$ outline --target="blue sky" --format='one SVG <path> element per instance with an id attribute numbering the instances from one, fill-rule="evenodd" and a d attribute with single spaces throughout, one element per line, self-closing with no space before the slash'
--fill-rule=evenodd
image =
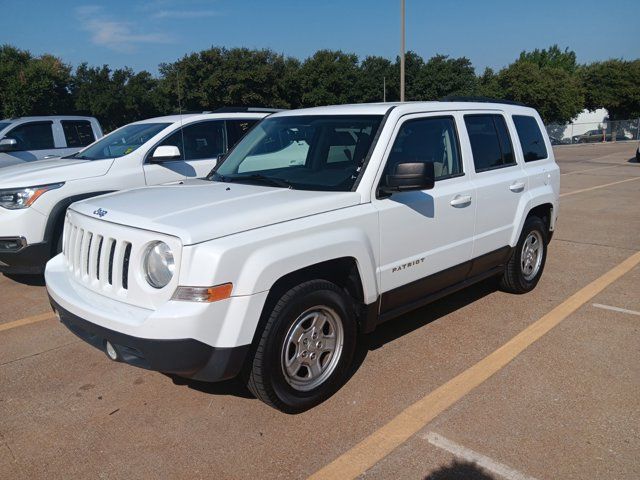
<path id="1" fill-rule="evenodd" d="M 74 66 L 83 61 L 93 65 L 130 66 L 136 70 L 146 69 L 156 74 L 158 63 L 174 61 L 185 54 L 212 46 L 267 48 L 302 59 L 321 48 L 339 49 L 363 56 L 374 55 L 396 58 L 399 42 L 399 0 L 112 0 L 108 2 L 59 0 L 0 0 L 3 21 L 0 33 L 0 42 L 30 50 L 33 54 L 52 53 Z M 640 0 L 597 1 L 521 0 L 407 0 L 407 47 L 427 58 L 437 53 L 469 57 L 479 72 L 487 66 L 498 69 L 514 60 L 520 51 L 549 46 L 555 43 L 576 50 L 580 62 L 618 58 L 640 58 Z"/>

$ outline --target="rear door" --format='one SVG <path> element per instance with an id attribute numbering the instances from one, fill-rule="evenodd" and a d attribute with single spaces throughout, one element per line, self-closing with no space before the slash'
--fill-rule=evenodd
<path id="1" fill-rule="evenodd" d="M 530 192 L 534 191 L 551 183 L 552 175 L 557 175 L 557 166 L 553 158 L 551 145 L 547 141 L 542 133 L 544 126 L 540 118 L 532 115 L 513 115 L 512 118 L 519 141 L 516 144 L 516 148 L 520 150 L 520 155 L 523 160 L 523 167 L 528 179 L 528 187 Z"/>
<path id="2" fill-rule="evenodd" d="M 17 144 L 16 149 L 12 151 L 2 153 L 1 164 L 17 163 L 42 159 L 46 157 L 58 156 L 59 152 L 55 145 L 52 121 L 36 121 L 22 123 L 10 130 L 5 134 L 4 138 L 12 138 L 16 140 Z"/>
<path id="3" fill-rule="evenodd" d="M 517 161 L 512 140 L 505 117 L 502 113 L 492 112 L 473 113 L 464 113 L 464 122 L 472 151 L 474 170 L 473 182 L 476 188 L 477 204 L 476 226 L 473 253 L 474 258 L 491 253 L 499 256 L 506 250 L 510 243 L 520 199 L 527 191 L 527 180 L 525 171 Z"/>
<path id="4" fill-rule="evenodd" d="M 76 152 L 95 141 L 95 137 L 92 126 L 90 121 L 86 120 L 61 120 L 60 122 L 65 142 L 66 148 L 59 150 L 59 155 L 69 155 Z"/>

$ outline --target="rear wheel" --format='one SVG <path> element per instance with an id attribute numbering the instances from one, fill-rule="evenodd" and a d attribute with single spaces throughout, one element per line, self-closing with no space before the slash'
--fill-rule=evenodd
<path id="1" fill-rule="evenodd" d="M 351 298 L 339 286 L 324 280 L 312 280 L 290 289 L 278 300 L 270 312 L 264 312 L 269 316 L 256 349 L 249 372 L 248 387 L 257 398 L 274 407 L 288 413 L 297 413 L 308 409 L 322 402 L 334 393 L 345 382 L 355 349 L 357 330 Z"/>
<path id="2" fill-rule="evenodd" d="M 545 222 L 538 217 L 532 216 L 527 218 L 518 242 L 509 260 L 505 266 L 505 270 L 501 282 L 501 289 L 513 293 L 525 293 L 534 289 L 542 274 L 546 260 L 547 244 L 547 230 Z"/>

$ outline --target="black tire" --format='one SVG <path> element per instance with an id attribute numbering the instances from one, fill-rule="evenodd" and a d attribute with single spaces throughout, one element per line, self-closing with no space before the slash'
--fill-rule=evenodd
<path id="1" fill-rule="evenodd" d="M 527 293 L 535 288 L 543 272 L 546 260 L 548 240 L 548 232 L 545 221 L 536 216 L 531 216 L 526 219 L 518 242 L 509 260 L 505 266 L 504 273 L 500 283 L 501 289 L 508 292 L 518 294 Z M 521 262 L 523 249 L 525 242 L 533 231 L 538 233 L 539 237 L 542 241 L 540 247 L 542 250 L 542 257 L 536 275 L 529 279 L 523 270 Z"/>
<path id="2" fill-rule="evenodd" d="M 298 413 L 313 407 L 327 399 L 341 387 L 347 378 L 355 350 L 357 335 L 357 326 L 352 299 L 340 287 L 326 280 L 311 280 L 290 289 L 279 298 L 271 310 L 262 313 L 268 317 L 258 341 L 248 372 L 247 386 L 256 398 L 275 408 L 287 413 Z M 332 372 L 315 388 L 305 391 L 293 387 L 285 376 L 282 360 L 284 353 L 283 346 L 290 330 L 303 313 L 318 306 L 326 306 L 336 313 L 342 325 L 343 337 L 341 354 L 336 355 L 337 360 Z"/>

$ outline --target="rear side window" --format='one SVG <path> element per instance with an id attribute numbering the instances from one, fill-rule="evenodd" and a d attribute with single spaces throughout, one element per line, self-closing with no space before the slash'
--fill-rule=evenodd
<path id="1" fill-rule="evenodd" d="M 52 129 L 52 122 L 33 122 L 20 125 L 10 131 L 5 137 L 17 140 L 17 149 L 22 151 L 35 150 L 54 149 L 55 147 Z"/>
<path id="2" fill-rule="evenodd" d="M 462 165 L 459 153 L 458 142 L 454 120 L 452 117 L 429 117 L 418 119 L 408 120 L 401 126 L 387 161 L 386 172 L 391 172 L 398 163 L 409 162 L 424 162 L 433 163 L 434 167 L 435 180 L 444 179 L 462 174 Z"/>
<path id="3" fill-rule="evenodd" d="M 257 120 L 251 119 L 243 120 L 226 120 L 227 132 L 227 138 L 228 148 L 231 149 L 257 122 Z"/>
<path id="4" fill-rule="evenodd" d="M 71 148 L 74 147 L 84 147 L 94 142 L 95 138 L 89 121 L 75 120 L 63 120 L 61 122 L 67 146 Z"/>
<path id="5" fill-rule="evenodd" d="M 530 116 L 513 115 L 513 119 L 522 149 L 525 162 L 528 162 L 547 158 L 548 156 L 544 140 L 536 119 Z"/>
<path id="6" fill-rule="evenodd" d="M 480 172 L 493 169 L 511 166 L 516 164 L 511 142 L 505 120 L 502 115 L 492 114 L 480 114 L 478 115 L 465 115 L 465 123 L 469 135 L 473 156 L 474 164 L 476 172 Z"/>

